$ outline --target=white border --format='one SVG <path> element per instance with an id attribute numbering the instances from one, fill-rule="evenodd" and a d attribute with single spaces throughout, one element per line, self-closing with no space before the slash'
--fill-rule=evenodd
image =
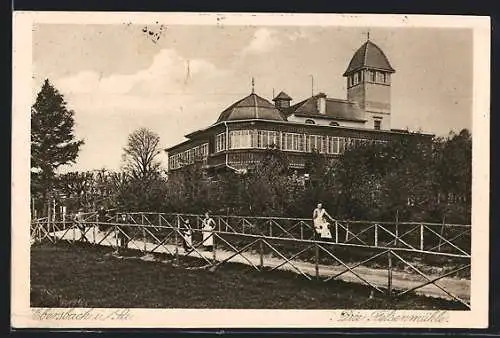
<path id="1" fill-rule="evenodd" d="M 291 328 L 334 328 L 345 327 L 368 328 L 484 328 L 488 326 L 489 202 L 489 145 L 490 51 L 490 17 L 455 16 L 324 14 L 161 13 L 51 12 L 14 12 L 13 23 L 13 64 L 12 171 L 12 255 L 11 325 L 17 328 L 35 327 L 52 328 L 130 327 L 141 328 L 153 327 L 164 328 L 235 328 L 239 327 L 256 328 L 286 327 Z M 452 311 L 445 313 L 447 320 L 443 322 L 363 321 L 339 321 L 341 310 L 262 310 L 174 309 L 168 310 L 134 309 L 129 312 L 130 320 L 103 320 L 99 321 L 83 320 L 35 320 L 29 305 L 29 243 L 30 121 L 32 61 L 32 23 L 110 24 L 117 23 L 147 24 L 155 21 L 169 25 L 199 25 L 338 26 L 471 28 L 474 33 L 473 120 L 472 134 L 473 138 L 472 266 L 471 311 Z M 430 311 L 397 311 L 397 314 L 422 314 Z M 114 309 L 95 309 L 96 313 L 109 314 Z M 354 311 L 367 316 L 375 311 Z M 86 309 L 74 309 L 81 314 Z"/>

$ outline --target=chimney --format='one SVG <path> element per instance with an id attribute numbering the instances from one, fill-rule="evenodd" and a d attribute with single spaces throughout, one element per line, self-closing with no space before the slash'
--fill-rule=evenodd
<path id="1" fill-rule="evenodd" d="M 317 111 L 320 113 L 318 114 L 325 115 L 326 113 L 326 94 L 322 93 L 319 93 L 317 96 Z"/>

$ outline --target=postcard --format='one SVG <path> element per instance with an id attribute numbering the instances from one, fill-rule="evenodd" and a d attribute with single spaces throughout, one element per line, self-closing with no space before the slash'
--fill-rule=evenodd
<path id="1" fill-rule="evenodd" d="M 12 255 L 11 325 L 15 328 L 437 328 L 484 328 L 488 326 L 489 206 L 490 18 L 473 16 L 252 13 L 13 12 Z"/>

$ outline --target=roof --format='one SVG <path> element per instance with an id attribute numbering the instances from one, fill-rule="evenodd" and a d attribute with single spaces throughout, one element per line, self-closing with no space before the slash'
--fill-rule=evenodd
<path id="1" fill-rule="evenodd" d="M 254 93 L 253 93 L 248 96 L 236 102 L 224 110 L 220 115 L 217 121 L 218 122 L 233 120 L 258 119 L 284 121 L 285 119 L 284 115 L 270 102 Z"/>
<path id="2" fill-rule="evenodd" d="M 365 115 L 363 111 L 356 102 L 332 98 L 326 98 L 325 115 L 319 113 L 317 102 L 320 96 L 325 94 L 318 94 L 294 105 L 287 110 L 287 116 L 294 114 L 297 116 L 312 117 L 319 117 L 343 120 L 360 121 L 365 121 Z"/>
<path id="3" fill-rule="evenodd" d="M 280 100 L 284 100 L 291 101 L 292 99 L 289 95 L 282 91 L 273 99 L 273 101 Z"/>
<path id="4" fill-rule="evenodd" d="M 368 40 L 355 52 L 343 76 L 347 76 L 353 72 L 361 69 L 366 68 L 381 70 L 389 72 L 394 74 L 395 70 L 392 67 L 387 57 L 381 49 L 375 44 L 369 40 Z"/>

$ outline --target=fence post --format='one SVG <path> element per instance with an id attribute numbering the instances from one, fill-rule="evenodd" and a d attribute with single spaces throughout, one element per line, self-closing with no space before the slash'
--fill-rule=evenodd
<path id="1" fill-rule="evenodd" d="M 444 233 L 445 225 L 445 216 L 443 216 L 442 226 L 441 229 L 440 234 L 441 236 L 439 239 L 438 248 L 438 252 L 442 251 L 441 250 L 442 242 L 442 238 Z"/>
<path id="2" fill-rule="evenodd" d="M 179 215 L 176 216 L 177 220 L 176 225 L 177 229 L 174 229 L 175 233 L 175 261 L 177 265 L 179 264 L 179 260 L 178 243 L 178 231 L 180 227 L 180 220 Z"/>
<path id="3" fill-rule="evenodd" d="M 317 244 L 315 244 L 315 275 L 318 280 L 319 278 L 319 248 Z"/>
<path id="4" fill-rule="evenodd" d="M 259 248 L 260 264 L 260 268 L 262 269 L 264 265 L 263 248 L 263 244 L 262 237 L 259 242 Z"/>
<path id="5" fill-rule="evenodd" d="M 119 241 L 119 233 L 118 228 L 115 224 L 114 228 L 115 232 L 115 239 L 116 249 L 118 252 L 119 244 L 120 244 Z"/>
<path id="6" fill-rule="evenodd" d="M 63 229 L 66 230 L 66 207 L 63 207 L 62 217 Z"/>
<path id="7" fill-rule="evenodd" d="M 424 249 L 424 231 L 423 224 L 420 224 L 420 250 L 423 251 Z"/>
<path id="8" fill-rule="evenodd" d="M 272 223 L 270 219 L 269 222 L 269 236 L 272 237 Z"/>
<path id="9" fill-rule="evenodd" d="M 338 223 L 339 222 L 335 221 L 335 240 L 337 244 L 338 242 Z"/>
<path id="10" fill-rule="evenodd" d="M 375 230 L 374 233 L 374 244 L 376 248 L 378 245 L 378 224 L 375 224 L 374 229 Z"/>
<path id="11" fill-rule="evenodd" d="M 145 252 L 147 251 L 146 238 L 146 233 L 144 225 L 142 228 L 143 240 L 144 253 Z"/>
<path id="12" fill-rule="evenodd" d="M 305 239 L 304 238 L 303 235 L 303 225 L 304 224 L 300 223 L 300 232 L 301 240 Z"/>
<path id="13" fill-rule="evenodd" d="M 395 234 L 396 238 L 395 239 L 395 246 L 397 247 L 399 243 L 399 212 L 397 209 L 396 215 Z"/>
<path id="14" fill-rule="evenodd" d="M 390 250 L 388 253 L 388 289 L 387 291 L 389 296 L 393 295 L 392 294 L 392 253 Z"/>
<path id="15" fill-rule="evenodd" d="M 349 239 L 349 223 L 346 223 L 346 229 L 345 238 L 345 242 L 347 243 Z"/>
<path id="16" fill-rule="evenodd" d="M 50 227 L 51 221 L 51 206 L 50 197 L 47 204 L 47 227 L 48 237 L 50 241 L 51 231 Z"/>
<path id="17" fill-rule="evenodd" d="M 216 263 L 216 252 L 217 248 L 216 243 L 217 245 L 216 238 L 216 234 L 213 230 L 212 232 L 213 242 L 212 254 L 213 264 L 214 266 Z"/>

